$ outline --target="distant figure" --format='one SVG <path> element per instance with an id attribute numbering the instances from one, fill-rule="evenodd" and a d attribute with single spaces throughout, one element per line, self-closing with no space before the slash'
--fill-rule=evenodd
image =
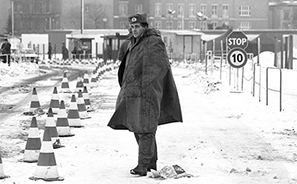
<path id="1" fill-rule="evenodd" d="M 62 58 L 63 60 L 67 60 L 68 58 L 68 50 L 65 45 L 65 43 L 62 43 Z"/>
<path id="2" fill-rule="evenodd" d="M 48 59 L 51 60 L 52 56 L 52 48 L 51 43 L 49 43 L 48 48 Z"/>
<path id="3" fill-rule="evenodd" d="M 74 59 L 78 58 L 77 53 L 78 55 L 78 51 L 76 45 L 73 49 L 73 51 L 71 52 L 73 55 L 73 59 Z"/>
<path id="4" fill-rule="evenodd" d="M 11 49 L 11 45 L 6 38 L 5 40 L 4 38 L 4 42 L 1 47 L 1 54 L 5 55 L 0 57 L 3 59 L 3 63 L 8 63 L 8 66 L 10 66 L 10 59 Z"/>

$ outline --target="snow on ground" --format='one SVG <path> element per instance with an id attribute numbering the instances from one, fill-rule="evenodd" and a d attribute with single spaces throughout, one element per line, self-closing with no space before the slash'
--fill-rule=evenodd
<path id="1" fill-rule="evenodd" d="M 296 163 L 297 159 L 296 128 L 296 112 L 283 104 L 284 111 L 279 111 L 277 102 L 265 106 L 265 99 L 259 100 L 259 86 L 256 90 L 255 97 L 251 93 L 251 86 L 250 81 L 245 81 L 244 91 L 236 92 L 236 83 L 233 79 L 230 87 L 227 66 L 219 80 L 218 70 L 205 74 L 203 65 L 195 64 L 177 63 L 172 67 L 180 97 L 184 122 L 160 126 L 157 133 L 158 150 L 159 154 L 158 169 L 168 165 L 177 164 L 194 177 L 176 179 L 158 180 L 147 177 L 136 177 L 129 174 L 129 170 L 135 167 L 137 162 L 137 146 L 133 134 L 127 131 L 115 131 L 106 126 L 114 110 L 116 97 L 119 91 L 115 71 L 108 72 L 90 91 L 91 102 L 95 111 L 89 113 L 91 118 L 82 121 L 85 127 L 78 129 L 71 129 L 75 136 L 60 139 L 65 148 L 54 149 L 59 175 L 66 180 L 56 182 L 61 184 L 80 183 L 95 184 L 99 183 L 108 184 L 118 183 L 129 184 L 133 183 L 137 184 L 147 183 L 176 184 L 203 183 L 207 184 L 230 183 L 239 184 L 264 183 L 297 183 Z M 32 181 L 27 179 L 35 174 L 36 165 L 17 161 L 23 157 L 19 150 L 24 149 L 26 132 L 32 117 L 16 114 L 0 123 L 6 126 L 6 132 L 0 132 L 0 146 L 3 159 L 4 172 L 11 177 L 0 181 L 1 184 L 18 184 L 45 183 L 42 181 Z M 51 92 L 41 92 L 40 102 L 45 108 L 51 97 Z M 20 70 L 19 74 L 14 74 L 10 81 L 16 81 L 21 79 L 24 73 L 25 67 L 14 66 Z M 45 123 L 46 115 L 37 117 L 40 126 Z M 61 99 L 70 100 L 70 94 L 59 94 Z M 0 102 L 10 103 L 5 97 L 0 96 Z M 248 80 L 251 75 L 251 71 L 245 71 Z M 1 79 L 8 76 L 8 71 L 4 75 L 1 71 Z M 265 91 L 261 90 L 261 98 L 265 98 Z M 0 79 L 0 86 L 8 83 Z M 289 71 L 290 77 L 295 75 L 294 71 Z M 236 70 L 232 70 L 232 76 L 236 76 Z M 40 75 L 34 72 L 27 75 Z M 73 90 L 75 82 L 70 83 Z M 272 79 L 277 80 L 277 73 Z M 19 107 L 25 111 L 27 107 Z M 260 70 L 265 74 L 265 68 Z M 265 81 L 263 73 L 261 80 Z M 25 128 L 20 130 L 18 125 Z M 42 136 L 42 129 L 39 134 Z"/>

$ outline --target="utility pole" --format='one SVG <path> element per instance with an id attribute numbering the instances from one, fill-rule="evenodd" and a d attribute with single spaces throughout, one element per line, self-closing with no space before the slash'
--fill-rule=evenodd
<path id="1" fill-rule="evenodd" d="M 81 0 L 81 34 L 85 33 L 84 32 L 84 0 Z"/>
<path id="2" fill-rule="evenodd" d="M 11 36 L 14 37 L 14 0 L 12 0 L 11 3 L 11 25 L 12 23 L 11 27 L 12 25 L 11 30 Z"/>

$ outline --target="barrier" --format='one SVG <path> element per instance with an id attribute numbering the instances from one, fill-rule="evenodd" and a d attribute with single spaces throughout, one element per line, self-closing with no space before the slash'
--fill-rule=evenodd
<path id="1" fill-rule="evenodd" d="M 279 70 L 280 78 L 280 86 L 279 91 L 270 89 L 271 90 L 277 92 L 281 93 L 280 94 L 280 111 L 282 111 L 282 70 L 278 68 L 271 67 L 267 67 L 266 70 L 266 105 L 268 105 L 268 94 L 269 86 L 268 81 L 269 77 L 268 73 L 269 75 L 269 70 Z"/>
<path id="2" fill-rule="evenodd" d="M 258 63 L 254 63 L 253 66 L 253 81 L 252 86 L 253 84 L 252 91 L 252 95 L 255 96 L 255 85 L 258 84 L 259 86 L 259 103 L 261 100 L 261 65 Z M 260 70 L 259 68 L 259 82 L 257 83 L 255 78 L 256 74 L 256 65 L 259 66 Z"/>

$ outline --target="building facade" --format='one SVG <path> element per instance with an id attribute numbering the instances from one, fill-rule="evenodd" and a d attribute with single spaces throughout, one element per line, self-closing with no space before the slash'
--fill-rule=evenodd
<path id="1" fill-rule="evenodd" d="M 0 5 L 1 3 L 0 8 L 0 35 L 6 33 L 7 33 L 7 27 L 9 23 L 8 24 L 9 19 L 9 15 L 11 15 L 11 1 L 7 0 L 0 0 Z"/>
<path id="2" fill-rule="evenodd" d="M 269 27 L 272 29 L 297 29 L 297 1 L 291 1 L 274 2 L 270 2 L 269 5 L 270 13 L 269 18 L 270 16 Z"/>
<path id="3" fill-rule="evenodd" d="M 147 12 L 150 26 L 159 29 L 173 30 L 212 29 L 225 29 L 229 27 L 245 30 L 254 29 L 290 29 L 297 28 L 297 12 L 297 1 L 289 0 L 186 0 L 185 1 L 175 0 L 86 0 L 0 0 L 0 35 L 7 32 L 6 27 L 11 25 L 7 24 L 10 20 L 12 9 L 12 3 L 13 1 L 14 19 L 14 34 L 19 35 L 23 33 L 44 33 L 45 30 L 68 29 L 79 29 L 83 27 L 85 29 L 128 29 L 127 16 L 136 13 Z M 83 26 L 82 27 L 81 14 L 83 8 L 84 16 Z"/>
<path id="4" fill-rule="evenodd" d="M 114 21 L 114 25 L 112 26 L 116 29 L 126 29 L 128 28 L 127 17 L 128 15 L 136 13 L 140 13 L 145 12 L 149 13 L 150 11 L 150 4 L 151 2 L 147 0 L 123 0 L 114 0 L 114 6 L 113 4 L 114 10 L 113 15 Z"/>
<path id="5" fill-rule="evenodd" d="M 114 10 L 113 5 L 113 1 L 107 0 L 62 0 L 61 29 L 78 29 L 82 28 L 82 23 L 81 19 L 82 15 L 82 9 L 84 12 L 84 17 L 83 28 L 88 29 L 108 29 L 113 28 L 113 14 Z M 82 5 L 83 2 L 83 7 Z"/>
<path id="6" fill-rule="evenodd" d="M 185 1 L 173 0 L 149 0 L 151 1 L 133 0 L 128 1 L 120 0 L 115 0 L 114 5 L 115 9 L 114 16 L 120 20 L 113 26 L 116 28 L 124 28 L 124 17 L 130 14 L 139 12 L 141 10 L 149 14 L 150 25 L 158 29 L 175 29 L 179 30 L 188 29 L 222 29 L 228 27 L 232 27 L 235 29 L 267 29 L 269 25 L 268 23 L 269 15 L 268 0 L 198 0 L 189 0 Z M 198 17 L 197 14 L 202 16 L 202 18 Z"/>
<path id="7" fill-rule="evenodd" d="M 19 35 L 23 33 L 44 33 L 44 30 L 49 29 L 60 29 L 61 23 L 61 0 L 14 0 L 14 6 L 13 4 L 14 10 L 14 31 L 15 35 Z"/>

